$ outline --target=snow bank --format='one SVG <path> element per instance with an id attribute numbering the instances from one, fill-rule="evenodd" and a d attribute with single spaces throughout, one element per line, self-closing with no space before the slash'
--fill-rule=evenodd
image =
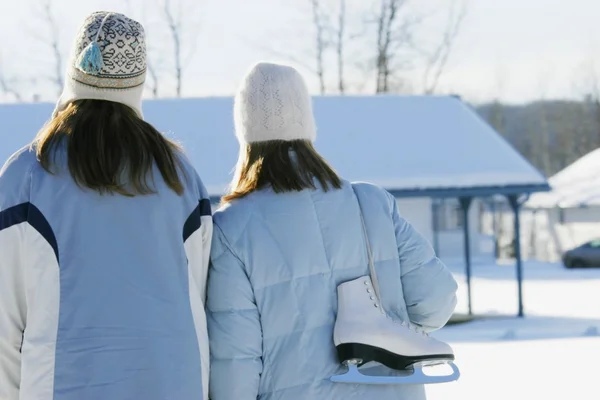
<path id="1" fill-rule="evenodd" d="M 524 297 L 526 318 L 493 317 L 464 324 L 449 326 L 433 334 L 454 347 L 457 364 L 462 374 L 459 381 L 440 385 L 430 385 L 426 388 L 429 400 L 455 399 L 468 400 L 479 400 L 538 399 L 542 400 L 575 399 L 598 399 L 598 375 L 595 361 L 600 355 L 600 298 L 600 269 L 568 270 L 558 264 L 526 262 L 524 266 Z M 515 315 L 517 310 L 513 265 L 473 265 L 473 304 L 476 315 L 497 313 L 505 316 Z M 457 272 L 461 288 L 460 297 L 464 300 L 465 289 L 461 266 L 451 265 L 452 270 Z M 465 305 L 461 300 L 460 311 L 464 311 Z"/>
<path id="2" fill-rule="evenodd" d="M 586 400 L 595 400 L 599 398 L 598 387 L 598 370 L 596 364 L 597 357 L 600 353 L 600 338 L 575 338 L 569 339 L 529 341 L 509 341 L 493 343 L 460 343 L 454 346 L 458 366 L 461 370 L 461 378 L 456 382 L 426 386 L 427 400 L 524 400 L 528 399 L 545 400 L 577 399 Z"/>

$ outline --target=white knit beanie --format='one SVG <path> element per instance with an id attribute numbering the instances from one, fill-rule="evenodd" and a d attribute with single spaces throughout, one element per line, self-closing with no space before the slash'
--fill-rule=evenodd
<path id="1" fill-rule="evenodd" d="M 302 139 L 314 141 L 316 137 L 316 130 L 312 107 L 311 97 L 308 91 L 305 81 L 298 71 L 289 66 L 262 62 L 253 66 L 244 79 L 235 98 L 234 115 L 236 135 L 240 143 L 247 143 L 277 140 L 289 141 Z"/>
<path id="2" fill-rule="evenodd" d="M 145 33 L 142 25 L 122 14 L 107 12 L 94 12 L 86 18 L 76 37 L 67 70 L 64 89 L 53 113 L 53 118 L 75 100 L 88 99 L 106 100 L 121 103 L 130 107 L 142 118 L 142 97 L 146 73 L 146 54 Z"/>

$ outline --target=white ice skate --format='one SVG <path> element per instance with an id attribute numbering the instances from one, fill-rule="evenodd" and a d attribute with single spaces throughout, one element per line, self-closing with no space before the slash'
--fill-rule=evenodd
<path id="1" fill-rule="evenodd" d="M 365 276 L 338 286 L 338 314 L 334 330 L 334 341 L 340 361 L 349 368 L 348 373 L 330 378 L 333 382 L 375 384 L 429 384 L 450 382 L 458 379 L 461 373 L 453 362 L 454 356 L 452 348 L 447 344 L 429 336 L 423 331 L 406 323 L 392 320 L 383 310 L 369 276 Z M 357 367 L 372 361 L 379 363 L 396 370 L 405 370 L 413 373 L 406 376 L 368 376 L 360 373 Z M 454 372 L 450 375 L 438 376 L 425 375 L 423 367 L 448 363 Z"/>
<path id="2" fill-rule="evenodd" d="M 349 368 L 348 373 L 331 377 L 332 382 L 375 384 L 425 384 L 442 383 L 457 380 L 461 375 L 454 362 L 454 354 L 452 348 L 447 344 L 431 337 L 421 329 L 406 322 L 395 321 L 387 315 L 380 301 L 381 297 L 365 223 L 361 211 L 361 219 L 369 266 L 370 276 L 366 276 L 338 285 L 338 312 L 334 330 L 334 341 L 340 362 Z M 368 376 L 360 373 L 357 367 L 373 361 L 384 365 L 391 369 L 413 372 L 406 376 Z M 424 374 L 422 367 L 448 363 L 453 370 L 452 374 L 443 376 L 432 376 Z"/>

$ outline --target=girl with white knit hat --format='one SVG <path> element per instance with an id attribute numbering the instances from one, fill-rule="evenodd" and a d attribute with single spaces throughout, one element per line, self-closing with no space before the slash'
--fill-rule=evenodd
<path id="1" fill-rule="evenodd" d="M 32 144 L 14 154 L 0 171 L 0 399 L 47 400 L 166 400 L 208 399 L 209 353 L 204 304 L 205 286 L 212 232 L 210 201 L 200 178 L 177 146 L 142 119 L 142 95 L 146 72 L 146 50 L 144 28 L 137 22 L 119 13 L 97 12 L 87 17 L 76 37 L 63 91 L 51 120 L 43 127 Z"/>
<path id="2" fill-rule="evenodd" d="M 214 400 L 311 400 L 338 399 L 423 400 L 425 396 L 423 385 L 364 385 L 332 383 L 329 378 L 345 371 L 336 354 L 334 331 L 338 302 L 336 290 L 339 284 L 370 274 L 361 224 L 361 209 L 370 238 L 374 262 L 379 278 L 383 303 L 390 315 L 424 331 L 439 329 L 450 317 L 456 304 L 456 283 L 452 275 L 436 256 L 428 242 L 399 215 L 395 198 L 381 188 L 368 184 L 352 184 L 339 176 L 313 146 L 316 131 L 310 96 L 302 76 L 292 67 L 270 63 L 257 63 L 246 75 L 235 98 L 234 111 L 236 134 L 240 144 L 240 154 L 230 191 L 223 199 L 223 206 L 213 215 L 214 231 L 207 294 L 207 312 L 211 354 L 210 396 Z M 322 132 L 340 137 L 340 151 L 344 151 L 343 132 Z"/>

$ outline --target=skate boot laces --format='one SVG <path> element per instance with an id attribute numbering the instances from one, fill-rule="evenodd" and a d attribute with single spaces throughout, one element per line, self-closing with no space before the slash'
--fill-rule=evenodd
<path id="1" fill-rule="evenodd" d="M 379 309 L 380 311 L 387 319 L 396 324 L 398 324 L 406 328 L 424 336 L 429 337 L 429 335 L 426 331 L 419 327 L 409 323 L 405 321 L 400 321 L 396 320 L 389 315 L 383 308 L 379 303 L 379 300 L 376 295 L 373 291 L 369 282 L 365 280 L 364 283 L 366 287 L 366 291 L 369 296 L 370 300 L 374 301 L 374 307 Z"/>

